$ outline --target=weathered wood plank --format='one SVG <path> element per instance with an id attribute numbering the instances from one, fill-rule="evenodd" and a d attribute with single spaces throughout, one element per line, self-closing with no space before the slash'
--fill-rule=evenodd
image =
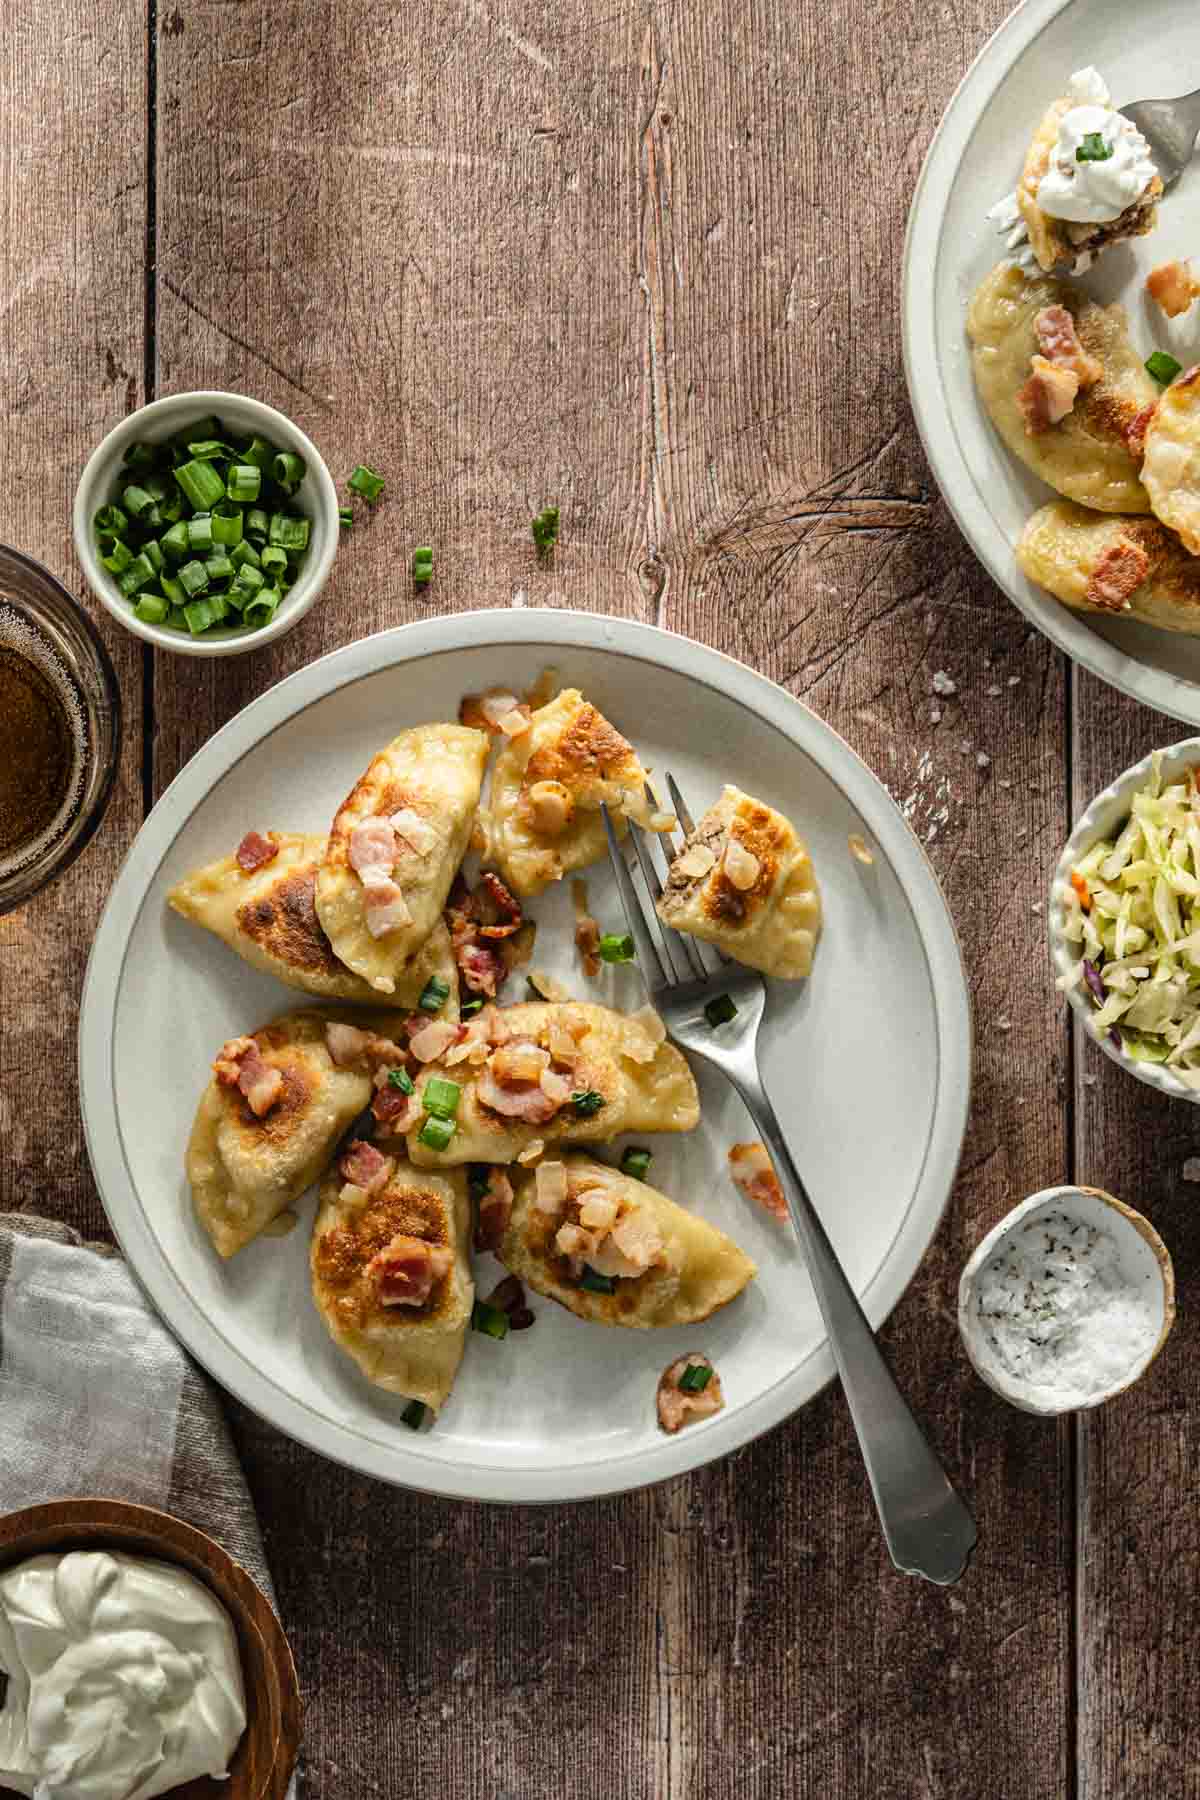
<path id="1" fill-rule="evenodd" d="M 1151 1218 L 1172 1253 L 1180 1299 L 1178 1322 L 1158 1362 L 1131 1392 L 1080 1419 L 1079 1672 L 1079 1759 L 1081 1800 L 1151 1800 L 1151 1796 L 1193 1797 L 1200 1794 L 1200 1687 L 1194 1647 L 1194 1598 L 1200 1578 L 1200 1545 L 1195 1522 L 1195 1468 L 1200 1452 L 1200 1416 L 1195 1377 L 1200 1327 L 1187 1301 L 1200 1262 L 1200 1191 L 1183 1170 L 1197 1148 L 1197 1114 L 1127 1076 L 1079 1031 L 1076 1043 L 1076 1178 L 1112 1191 Z M 1083 671 L 1077 671 L 1073 817 L 1127 767 L 1149 752 L 1189 735 L 1188 728 L 1118 696 Z"/>
<path id="2" fill-rule="evenodd" d="M 48 1210 L 95 1235 L 108 1235 L 87 1164 L 74 1077 L 77 1007 L 86 956 L 111 880 L 141 818 L 141 646 L 109 620 L 86 590 L 71 548 L 70 517 L 77 477 L 90 450 L 142 397 L 142 368 L 146 110 L 144 8 L 137 0 L 117 0 L 102 12 L 84 0 L 11 0 L 4 10 L 0 65 L 4 102 L 0 110 L 0 386 L 7 401 L 0 415 L 0 458 L 5 490 L 0 531 L 7 543 L 46 564 L 96 619 L 116 666 L 126 712 L 119 782 L 98 835 L 57 885 L 0 922 L 0 1208 Z"/>

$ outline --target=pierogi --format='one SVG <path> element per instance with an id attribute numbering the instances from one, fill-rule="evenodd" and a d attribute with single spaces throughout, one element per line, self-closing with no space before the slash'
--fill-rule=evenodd
<path id="1" fill-rule="evenodd" d="M 1120 517 L 1100 514 L 1062 500 L 1043 506 L 1028 522 L 1016 547 L 1017 562 L 1027 576 L 1073 610 L 1134 619 L 1169 631 L 1200 633 L 1200 559 L 1189 554 L 1173 534 L 1151 516 Z"/>
<path id="2" fill-rule="evenodd" d="M 403 731 L 374 759 L 336 814 L 317 879 L 315 902 L 317 915 L 337 958 L 379 993 L 394 994 L 405 966 L 438 924 L 474 823 L 489 744 L 488 734 L 455 724 L 431 724 Z"/>
<path id="3" fill-rule="evenodd" d="M 327 839 L 319 834 L 268 832 L 263 840 L 272 852 L 266 860 L 240 859 L 237 852 L 190 872 L 167 896 L 174 911 L 213 933 L 249 964 L 294 988 L 326 999 L 413 1008 L 431 977 L 439 977 L 450 990 L 444 1016 L 457 1018 L 458 994 L 457 971 L 448 932 L 440 920 L 413 958 L 397 971 L 393 992 L 381 995 L 363 977 L 353 972 L 335 956 L 315 910 L 316 876 L 326 853 Z"/>
<path id="4" fill-rule="evenodd" d="M 436 1412 L 448 1397 L 460 1363 L 471 1318 L 474 1290 L 468 1256 L 470 1209 L 465 1171 L 417 1172 L 401 1159 L 379 1157 L 365 1188 L 349 1178 L 356 1174 L 355 1158 L 371 1147 L 351 1146 L 342 1168 L 331 1170 L 322 1184 L 310 1255 L 312 1294 L 332 1338 L 374 1385 L 420 1401 Z"/>
<path id="5" fill-rule="evenodd" d="M 697 1323 L 734 1299 L 756 1274 L 756 1265 L 731 1239 L 657 1190 L 584 1155 L 571 1155 L 515 1177 L 513 1209 L 498 1252 L 499 1260 L 532 1289 L 557 1301 L 580 1318 L 606 1325 L 645 1329 Z"/>
<path id="6" fill-rule="evenodd" d="M 1042 270 L 1049 271 L 1062 264 L 1081 274 L 1093 258 L 1116 241 L 1149 233 L 1157 221 L 1157 201 L 1163 193 L 1163 183 L 1157 171 L 1139 196 L 1114 219 L 1076 222 L 1050 215 L 1038 203 L 1038 190 L 1051 165 L 1064 118 L 1081 104 L 1078 93 L 1057 99 L 1042 118 L 1030 144 L 1015 197 L 1034 254 Z"/>
<path id="7" fill-rule="evenodd" d="M 772 976 L 795 980 L 809 974 L 821 922 L 820 899 L 808 849 L 783 814 L 727 784 L 719 800 L 702 818 L 674 860 L 657 909 L 663 923 L 711 943 L 736 960 Z"/>
<path id="8" fill-rule="evenodd" d="M 1178 376 L 1163 392 L 1145 430 L 1142 478 L 1155 516 L 1179 535 L 1185 550 L 1200 556 L 1200 366 L 1194 366 Z"/>

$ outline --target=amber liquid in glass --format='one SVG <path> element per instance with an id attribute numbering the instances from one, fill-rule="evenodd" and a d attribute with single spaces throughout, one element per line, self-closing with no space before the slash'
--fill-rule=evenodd
<path id="1" fill-rule="evenodd" d="M 72 684 L 50 646 L 43 643 L 29 621 L 2 617 L 10 611 L 0 603 L 0 872 L 17 868 L 45 850 L 69 824 L 81 784 L 82 717 Z"/>

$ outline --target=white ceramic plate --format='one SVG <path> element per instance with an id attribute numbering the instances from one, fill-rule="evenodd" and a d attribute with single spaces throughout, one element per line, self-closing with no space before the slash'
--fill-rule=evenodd
<path id="1" fill-rule="evenodd" d="M 1028 617 L 1074 659 L 1138 700 L 1189 722 L 1200 723 L 1200 640 L 1132 623 L 1106 622 L 1072 612 L 1029 582 L 1016 565 L 1013 547 L 1029 515 L 1053 493 L 1011 456 L 992 429 L 975 395 L 965 323 L 967 305 L 979 282 L 1005 251 L 985 216 L 991 204 L 1013 189 L 1033 127 L 1075 69 L 1094 63 L 1108 81 L 1116 104 L 1180 93 L 1200 85 L 1200 9 L 1165 0 L 1026 0 L 984 48 L 951 102 L 928 154 L 911 208 L 903 274 L 904 351 L 910 398 L 933 471 L 959 526 L 986 568 Z M 1200 210 L 1200 162 L 1193 164 L 1160 207 L 1158 227 L 1147 237 L 1111 250 L 1079 284 L 1100 301 L 1122 300 L 1144 355 L 1155 347 L 1170 350 L 1186 365 L 1200 360 L 1200 313 L 1169 321 L 1143 295 L 1144 277 L 1157 263 L 1196 252 Z"/>
<path id="2" fill-rule="evenodd" d="M 618 620 L 528 611 L 466 615 L 390 631 L 333 653 L 272 689 L 219 732 L 178 776 L 140 831 L 108 903 L 90 958 L 80 1022 L 80 1089 L 89 1153 L 115 1234 L 157 1307 L 196 1358 L 252 1408 L 309 1446 L 375 1476 L 444 1494 L 507 1501 L 546 1501 L 616 1492 L 690 1469 L 738 1447 L 809 1400 L 832 1375 L 832 1360 L 801 1259 L 789 1234 L 737 1193 L 723 1166 L 728 1146 L 751 1133 L 741 1105 L 710 1070 L 699 1070 L 704 1119 L 695 1134 L 653 1140 L 652 1180 L 732 1234 L 760 1263 L 760 1277 L 741 1298 L 700 1328 L 649 1334 L 592 1327 L 534 1296 L 537 1326 L 500 1344 L 472 1335 L 455 1391 L 432 1431 L 415 1434 L 399 1424 L 402 1403 L 370 1387 L 331 1342 L 308 1297 L 307 1243 L 313 1200 L 302 1203 L 302 1229 L 254 1244 L 222 1265 L 195 1221 L 181 1170 L 184 1145 L 216 1045 L 303 1002 L 169 911 L 164 894 L 187 869 L 227 852 L 248 827 L 322 830 L 372 753 L 403 727 L 456 714 L 461 694 L 498 682 L 521 688 L 551 662 L 629 734 L 653 769 L 674 772 L 695 808 L 711 802 L 727 776 L 784 809 L 808 837 L 825 900 L 826 925 L 811 981 L 775 992 L 765 1026 L 765 1073 L 794 1149 L 872 1322 L 881 1323 L 904 1291 L 936 1230 L 953 1180 L 968 1109 L 970 1010 L 954 928 L 928 862 L 883 787 L 832 730 L 780 689 L 730 660 L 681 638 Z M 654 1420 L 657 1375 L 676 1355 L 704 1348 L 721 1370 L 728 1408 L 668 1440 Z M 534 904 L 541 930 L 535 960 L 583 991 L 571 944 L 570 895 L 558 892 Z M 612 970 L 589 992 L 630 1009 L 643 999 L 635 970 Z M 592 907 L 606 929 L 622 924 L 607 866 L 589 872 Z M 852 858 L 846 837 L 857 830 L 877 847 L 871 869 Z M 480 1258 L 478 1283 L 485 1294 L 503 1271 Z"/>

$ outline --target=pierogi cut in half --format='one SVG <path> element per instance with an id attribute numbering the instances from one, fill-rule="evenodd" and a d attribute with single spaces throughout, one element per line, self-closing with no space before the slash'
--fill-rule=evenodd
<path id="1" fill-rule="evenodd" d="M 247 833 L 236 852 L 192 871 L 167 894 L 169 904 L 181 916 L 213 933 L 247 963 L 292 987 L 325 999 L 414 1008 L 431 977 L 438 977 L 450 991 L 443 1013 L 457 1018 L 458 996 L 457 970 L 448 932 L 441 921 L 397 976 L 393 992 L 382 995 L 335 957 L 315 910 L 316 880 L 328 843 L 323 835 L 268 831 Z"/>
<path id="2" fill-rule="evenodd" d="M 1148 147 L 1130 121 L 1111 111 L 1109 92 L 1094 69 L 1084 69 L 1071 78 L 1072 91 L 1053 102 L 1041 120 L 1032 138 L 1014 198 L 1025 225 L 1033 255 L 1046 272 L 1062 264 L 1081 274 L 1098 254 L 1118 241 L 1150 233 L 1157 220 L 1157 200 L 1163 195 L 1163 182 L 1148 158 Z M 1116 157 L 1122 163 L 1131 160 L 1130 146 L 1134 146 L 1140 170 L 1126 205 L 1110 217 L 1070 219 L 1047 209 L 1064 202 L 1051 198 L 1044 183 L 1054 190 L 1071 184 L 1091 162 L 1077 163 L 1071 149 L 1078 142 L 1070 127 L 1078 121 L 1085 128 L 1100 126 L 1101 146 L 1109 155 L 1096 159 L 1101 166 Z M 1054 168 L 1065 152 L 1066 185 Z M 1062 137 L 1064 120 L 1069 120 L 1066 139 Z M 1079 147 L 1088 154 L 1086 139 Z M 1067 213 L 1077 210 L 1066 202 Z M 1114 132 L 1121 142 L 1112 142 Z"/>
<path id="3" fill-rule="evenodd" d="M 656 911 L 666 925 L 709 942 L 741 963 L 785 980 L 808 976 L 821 924 L 821 902 L 808 849 L 784 815 L 728 784 L 717 802 L 701 819 L 674 860 Z"/>
<path id="4" fill-rule="evenodd" d="M 372 1384 L 423 1403 L 436 1413 L 450 1393 L 463 1353 L 475 1293 L 468 1256 L 470 1209 L 465 1171 L 422 1172 L 366 1143 L 352 1143 L 323 1181 L 309 1257 L 313 1298 L 334 1342 L 350 1357 Z"/>
<path id="5" fill-rule="evenodd" d="M 487 842 L 487 854 L 514 893 L 527 899 L 572 872 L 599 861 L 607 854 L 607 839 L 600 807 L 607 802 L 619 832 L 625 832 L 625 814 L 647 823 L 653 815 L 645 796 L 647 774 L 630 743 L 576 688 L 567 688 L 532 714 L 528 730 L 504 742 L 493 769 L 487 807 L 481 818 Z"/>
<path id="6" fill-rule="evenodd" d="M 757 1272 L 755 1263 L 725 1234 L 653 1188 L 584 1155 L 569 1154 L 561 1161 L 547 1161 L 515 1178 L 512 1211 L 497 1254 L 505 1267 L 536 1291 L 555 1300 L 582 1319 L 606 1325 L 646 1329 L 697 1323 L 738 1297 Z"/>
<path id="7" fill-rule="evenodd" d="M 222 1257 L 228 1258 L 251 1241 L 310 1186 L 329 1164 L 341 1135 L 370 1102 L 375 1088 L 368 1068 L 338 1067 L 327 1050 L 327 1024 L 339 1020 L 363 1025 L 370 1015 L 308 1009 L 287 1014 L 253 1033 L 229 1039 L 218 1051 L 210 1080 L 200 1100 L 186 1152 L 186 1171 L 197 1216 Z"/>
<path id="8" fill-rule="evenodd" d="M 573 1002 L 526 1002 L 501 1010 L 491 1005 L 455 1033 L 436 1059 L 423 1063 L 412 1076 L 415 1088 L 407 1114 L 386 1127 L 393 1136 L 406 1135 L 410 1160 L 418 1167 L 452 1166 L 470 1162 L 508 1164 L 539 1143 L 603 1141 L 628 1131 L 684 1132 L 694 1129 L 700 1117 L 696 1081 L 681 1051 L 666 1041 L 661 1019 L 648 1008 L 629 1016 L 595 1003 Z M 426 1095 L 431 1080 L 448 1128 L 428 1130 Z M 420 1056 L 435 1045 L 429 1032 L 412 1041 Z"/>
<path id="9" fill-rule="evenodd" d="M 988 274 L 972 300 L 967 321 L 976 387 L 990 420 L 1013 455 L 1065 497 L 1100 511 L 1132 514 L 1149 512 L 1150 502 L 1139 475 L 1143 434 L 1159 394 L 1131 340 L 1123 307 L 1096 305 L 1075 288 L 1047 276 L 1031 276 L 1007 261 Z M 1079 383 L 1068 410 L 1055 420 L 1053 401 L 1043 420 L 1030 420 L 1028 396 L 1033 376 L 1045 387 L 1058 379 Z M 1062 365 L 1056 362 L 1062 337 L 1073 338 L 1077 347 Z M 1073 367 L 1083 367 L 1088 378 L 1084 386 Z M 1066 317 L 1075 329 L 1055 330 Z"/>
<path id="10" fill-rule="evenodd" d="M 488 734 L 455 724 L 430 724 L 401 732 L 372 762 L 337 812 L 316 881 L 316 914 L 337 958 L 379 993 L 394 994 L 406 965 L 439 922 L 474 823 L 489 746 Z"/>
<path id="11" fill-rule="evenodd" d="M 1028 522 L 1016 547 L 1016 560 L 1027 577 L 1073 610 L 1143 622 L 1172 632 L 1200 634 L 1200 558 L 1191 556 L 1172 533 L 1151 516 L 1117 517 L 1099 514 L 1061 500 L 1041 508 Z"/>

